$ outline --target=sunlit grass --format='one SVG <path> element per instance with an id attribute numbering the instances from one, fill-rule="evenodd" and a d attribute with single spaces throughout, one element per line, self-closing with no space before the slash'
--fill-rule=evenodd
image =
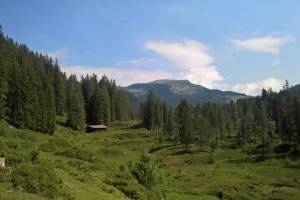
<path id="1" fill-rule="evenodd" d="M 75 199 L 130 199 L 124 192 L 112 185 L 107 184 L 107 178 L 118 174 L 120 166 L 126 166 L 131 162 L 135 162 L 143 152 L 152 150 L 155 155 L 161 159 L 161 167 L 167 181 L 167 199 L 173 200 L 214 199 L 270 199 L 299 200 L 300 196 L 300 160 L 280 159 L 271 159 L 261 162 L 253 161 L 241 148 L 233 149 L 229 148 L 226 144 L 219 148 L 213 153 L 203 152 L 182 153 L 182 146 L 169 143 L 160 143 L 151 138 L 151 133 L 144 129 L 130 129 L 132 123 L 116 123 L 106 131 L 90 134 L 75 131 L 59 125 L 52 136 L 36 132 L 24 130 L 19 130 L 9 126 L 6 122 L 1 121 L 0 125 L 5 131 L 5 136 L 1 136 L 1 141 L 10 141 L 21 146 L 28 144 L 29 149 L 23 149 L 24 154 L 31 149 L 39 150 L 39 159 L 49 160 L 54 163 L 56 172 Z M 38 195 L 25 193 L 19 190 L 14 189 L 8 180 L 0 181 L 0 199 L 44 199 Z M 135 180 L 129 180 L 131 189 L 144 192 L 143 186 L 138 186 Z M 69 154 L 68 150 L 78 152 Z"/>

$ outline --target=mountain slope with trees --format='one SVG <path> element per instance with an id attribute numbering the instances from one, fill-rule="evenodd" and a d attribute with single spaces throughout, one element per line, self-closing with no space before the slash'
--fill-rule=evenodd
<path id="1" fill-rule="evenodd" d="M 172 114 L 174 108 L 170 107 L 165 107 L 165 103 L 152 91 L 148 93 L 146 102 L 141 105 L 143 116 L 143 126 L 160 134 L 158 136 L 160 140 L 172 139 L 175 142 L 179 142 L 184 145 L 187 151 L 191 144 L 195 144 L 199 149 L 209 146 L 213 149 L 217 147 L 225 138 L 235 138 L 236 145 L 240 146 L 244 146 L 249 149 L 249 153 L 257 156 L 258 159 L 265 159 L 277 153 L 290 153 L 299 156 L 300 152 L 299 146 L 300 142 L 300 92 L 291 88 L 287 81 L 281 91 L 277 93 L 270 90 L 262 90 L 261 96 L 240 99 L 229 104 L 221 104 L 209 102 L 190 106 L 186 100 L 182 100 L 180 104 L 175 109 L 175 115 Z M 167 127 L 172 127 L 169 131 L 165 131 Z"/>
<path id="2" fill-rule="evenodd" d="M 123 88 L 121 88 L 134 96 L 133 100 L 141 102 L 145 100 L 148 92 L 151 90 L 157 95 L 164 101 L 168 104 L 172 106 L 178 106 L 182 99 L 184 99 L 190 104 L 195 105 L 198 103 L 208 102 L 221 103 L 229 103 L 230 101 L 234 101 L 238 99 L 248 97 L 244 94 L 236 93 L 237 92 L 214 90 L 216 89 L 209 89 L 202 86 L 193 84 L 187 80 L 172 80 L 165 79 L 161 80 L 157 80 L 149 83 L 142 83 L 134 84 Z"/>
<path id="3" fill-rule="evenodd" d="M 116 83 L 104 76 L 98 81 L 96 75 L 83 77 L 80 81 L 73 75 L 67 77 L 67 75 L 61 71 L 57 60 L 53 61 L 52 58 L 30 50 L 27 46 L 16 42 L 12 39 L 4 35 L 0 26 L 0 118 L 4 118 L 12 125 L 18 128 L 34 130 L 52 134 L 55 130 L 56 119 L 56 115 L 68 115 L 67 124 L 74 129 L 83 129 L 86 123 L 109 123 L 116 120 L 122 121 L 131 119 L 131 112 L 129 108 L 129 103 L 127 95 L 122 91 L 116 87 Z"/>

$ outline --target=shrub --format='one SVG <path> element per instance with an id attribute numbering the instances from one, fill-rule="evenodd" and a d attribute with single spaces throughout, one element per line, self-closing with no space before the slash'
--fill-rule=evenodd
<path id="1" fill-rule="evenodd" d="M 57 198 L 58 196 L 62 196 L 68 199 L 73 199 L 70 195 L 63 191 L 62 186 L 62 181 L 57 176 L 55 172 L 54 168 L 50 163 L 46 162 L 34 163 L 36 164 L 28 163 L 23 163 L 13 172 L 11 180 L 12 183 L 15 188 L 31 193 L 38 194 L 50 198 Z"/>
<path id="2" fill-rule="evenodd" d="M 34 150 L 31 144 L 23 142 L 21 142 L 13 138 L 9 138 L 9 140 L 5 140 L 1 141 L 0 139 L 0 156 L 6 158 L 6 164 L 9 166 L 14 166 L 18 165 L 23 162 L 29 162 L 32 158 L 32 151 L 34 151 Z"/>
<path id="3" fill-rule="evenodd" d="M 121 166 L 119 170 L 114 174 L 110 176 L 106 177 L 105 182 L 107 185 L 112 186 L 120 191 L 124 194 L 131 199 L 146 200 L 147 198 L 145 192 L 146 194 L 146 189 L 142 185 L 138 184 L 127 167 L 125 166 Z"/>
<path id="4" fill-rule="evenodd" d="M 161 197 L 158 199 L 164 199 L 165 195 L 165 180 L 159 169 L 159 160 L 154 157 L 153 155 L 146 153 L 144 153 L 139 160 L 139 161 L 134 164 L 130 166 L 132 174 L 135 176 L 139 183 L 143 185 L 148 189 L 152 191 L 155 191 L 158 196 Z"/>
<path id="5" fill-rule="evenodd" d="M 10 174 L 9 172 L 10 171 L 4 168 L 0 168 L 0 183 L 3 182 L 4 182 L 8 179 Z"/>

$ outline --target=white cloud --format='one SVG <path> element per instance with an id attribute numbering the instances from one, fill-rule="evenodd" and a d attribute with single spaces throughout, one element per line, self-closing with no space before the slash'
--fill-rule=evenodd
<path id="1" fill-rule="evenodd" d="M 116 80 L 118 85 L 125 86 L 135 83 L 144 83 L 159 79 L 186 79 L 196 84 L 202 85 L 211 88 L 219 88 L 225 90 L 230 90 L 255 96 L 260 94 L 263 88 L 267 89 L 271 87 L 273 91 L 277 91 L 281 89 L 284 81 L 274 78 L 269 78 L 264 80 L 243 84 L 230 85 L 223 82 L 223 78 L 217 69 L 213 64 L 214 58 L 208 51 L 207 47 L 203 44 L 197 41 L 189 40 L 185 40 L 187 41 L 179 42 L 149 41 L 145 44 L 145 48 L 153 51 L 159 54 L 170 62 L 176 65 L 180 72 L 162 70 L 150 70 L 138 68 L 130 69 L 126 68 L 106 67 L 74 66 L 61 66 L 62 70 L 68 74 L 75 74 L 79 79 L 81 75 L 92 74 L 96 74 L 99 78 L 105 74 L 110 78 Z M 121 61 L 123 65 L 127 64 L 140 65 L 159 61 L 159 58 L 140 58 L 125 61 Z M 68 52 L 68 49 L 58 49 L 60 50 L 47 54 L 60 60 L 67 56 Z M 280 65 L 280 60 L 274 59 L 272 63 L 273 66 Z M 272 52 L 279 52 L 279 44 L 277 51 L 275 46 Z M 269 45 L 266 51 L 270 50 L 272 45 Z"/>
<path id="2" fill-rule="evenodd" d="M 125 86 L 135 83 L 143 83 L 148 82 L 159 79 L 170 79 L 174 78 L 172 74 L 162 70 L 153 70 L 131 69 L 124 69 L 108 67 L 99 67 L 77 66 L 62 66 L 62 71 L 66 72 L 68 74 L 66 75 L 75 74 L 79 79 L 82 75 L 91 74 L 96 74 L 100 79 L 104 74 L 107 75 L 110 79 L 114 79 L 116 80 L 118 85 Z"/>
<path id="3" fill-rule="evenodd" d="M 259 37 L 248 39 L 243 40 L 241 39 L 230 39 L 230 42 L 239 49 L 245 50 L 249 50 L 255 52 L 267 53 L 276 54 L 280 52 L 280 48 L 284 45 L 293 41 L 293 38 L 288 36 L 284 37 L 264 36 L 266 37 Z"/>
<path id="4" fill-rule="evenodd" d="M 63 61 L 67 56 L 69 52 L 69 49 L 65 48 L 60 48 L 62 49 L 59 49 L 55 51 L 51 52 L 47 52 L 47 55 L 51 57 L 53 58 L 51 59 L 56 59 L 60 62 L 64 62 Z"/>
<path id="5" fill-rule="evenodd" d="M 150 41 L 145 44 L 145 48 L 154 51 L 176 65 L 180 69 L 182 74 L 185 79 L 187 79 L 196 84 L 199 84 L 207 87 L 212 88 L 216 82 L 223 80 L 223 77 L 219 73 L 216 68 L 213 64 L 213 57 L 209 53 L 207 47 L 203 44 L 197 41 L 191 40 L 187 40 L 182 42 L 174 42 L 154 41 Z"/>
<path id="6" fill-rule="evenodd" d="M 250 83 L 244 84 L 237 84 L 230 88 L 233 91 L 243 93 L 254 96 L 262 94 L 261 93 L 262 89 L 267 89 L 272 88 L 273 91 L 279 91 L 282 87 L 284 82 L 282 80 L 274 78 L 270 78 L 264 80 Z"/>

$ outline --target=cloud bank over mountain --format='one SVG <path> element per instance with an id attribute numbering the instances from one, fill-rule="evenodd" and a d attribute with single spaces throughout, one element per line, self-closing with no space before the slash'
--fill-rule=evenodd
<path id="1" fill-rule="evenodd" d="M 111 78 L 116 79 L 121 86 L 126 86 L 135 83 L 145 83 L 160 79 L 185 79 L 190 81 L 195 84 L 201 85 L 208 88 L 217 89 L 230 90 L 243 93 L 254 96 L 259 94 L 263 88 L 267 89 L 271 88 L 275 91 L 282 89 L 283 80 L 271 76 L 261 80 L 254 81 L 247 83 L 243 83 L 227 84 L 214 62 L 214 57 L 209 51 L 208 47 L 202 42 L 194 40 L 187 40 L 170 42 L 162 41 L 146 41 L 143 48 L 154 53 L 156 57 L 145 57 L 118 62 L 125 67 L 107 67 L 85 66 L 81 65 L 75 66 L 62 65 L 62 70 L 69 74 L 75 74 L 79 77 L 88 74 L 95 74 L 100 77 L 105 74 Z M 242 40 L 240 39 L 231 39 L 230 42 L 239 50 L 246 50 L 257 53 L 279 54 L 282 47 L 294 39 L 291 37 L 276 37 L 266 36 Z M 156 69 L 139 67 L 148 64 L 155 65 L 158 61 L 162 61 L 173 67 Z M 61 59 L 66 57 L 68 52 L 65 48 L 54 52 L 50 52 L 50 55 L 56 58 Z M 276 66 L 280 65 L 279 59 L 274 59 L 269 66 Z M 136 67 L 126 67 L 126 65 L 133 65 Z"/>

